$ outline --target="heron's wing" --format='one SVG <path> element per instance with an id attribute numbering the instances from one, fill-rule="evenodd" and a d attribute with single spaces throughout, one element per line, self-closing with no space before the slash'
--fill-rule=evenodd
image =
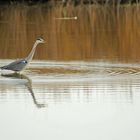
<path id="1" fill-rule="evenodd" d="M 17 60 L 5 66 L 1 67 L 1 69 L 6 69 L 15 71 L 19 71 L 23 69 L 27 64 L 27 61 L 24 59 L 21 59 Z"/>

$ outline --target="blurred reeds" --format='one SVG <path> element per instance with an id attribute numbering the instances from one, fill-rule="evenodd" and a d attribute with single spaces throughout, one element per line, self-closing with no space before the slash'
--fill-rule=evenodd
<path id="1" fill-rule="evenodd" d="M 23 1 L 19 0 L 5 0 L 7 1 L 0 0 L 0 5 L 19 5 L 21 4 L 30 6 L 44 4 L 48 6 L 49 7 L 61 6 L 66 7 L 71 5 L 72 6 L 77 6 L 81 5 L 79 6 L 86 5 L 91 5 L 98 6 L 96 5 L 109 6 L 113 6 L 117 7 L 115 6 L 126 5 L 139 5 L 140 1 L 140 0 L 21 0 Z"/>
<path id="2" fill-rule="evenodd" d="M 130 61 L 134 62 L 139 61 L 140 57 L 140 14 L 140 9 L 139 5 L 125 5 L 116 7 L 108 5 L 105 6 L 101 5 L 81 5 L 77 6 L 69 5 L 65 7 L 60 5 L 51 7 L 45 4 L 41 4 L 30 6 L 23 4 L 15 4 L 17 5 L 0 6 L 0 58 L 18 58 L 25 57 L 31 49 L 33 44 L 35 40 L 38 36 L 43 36 L 47 43 L 38 48 L 35 54 L 35 59 L 56 60 L 99 60 L 122 61 Z M 65 17 L 74 17 L 77 16 L 77 20 L 72 19 L 68 20 L 65 20 Z M 61 18 L 63 19 L 56 19 Z"/>

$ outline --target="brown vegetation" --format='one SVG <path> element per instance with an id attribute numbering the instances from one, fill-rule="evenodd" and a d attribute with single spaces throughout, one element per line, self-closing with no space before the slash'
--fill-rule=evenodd
<path id="1" fill-rule="evenodd" d="M 72 6 L 64 7 L 60 6 L 52 8 L 49 8 L 45 5 L 28 6 L 22 5 L 17 5 L 15 6 L 4 6 L 0 7 L 0 58 L 18 58 L 26 56 L 30 50 L 36 37 L 42 35 L 47 42 L 44 46 L 37 48 L 37 52 L 35 55 L 35 59 L 64 60 L 96 60 L 101 59 L 115 61 L 139 61 L 140 57 L 140 46 L 139 48 L 140 40 L 140 18 L 139 14 L 140 10 L 138 5 L 130 6 L 121 6 L 116 8 L 108 6 L 88 6 L 86 5 L 74 7 Z M 77 16 L 77 20 L 72 19 L 68 20 L 65 20 L 65 17 L 74 17 Z M 56 19 L 61 18 L 63 19 Z"/>

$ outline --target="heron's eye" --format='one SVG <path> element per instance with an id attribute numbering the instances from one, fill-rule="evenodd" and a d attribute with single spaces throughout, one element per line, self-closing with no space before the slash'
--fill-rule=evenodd
<path id="1" fill-rule="evenodd" d="M 43 41 L 41 40 L 43 39 L 39 38 L 36 40 Z"/>

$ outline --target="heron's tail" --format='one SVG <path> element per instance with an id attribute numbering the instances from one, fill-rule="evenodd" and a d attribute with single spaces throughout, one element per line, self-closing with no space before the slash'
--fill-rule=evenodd
<path id="1" fill-rule="evenodd" d="M 7 69 L 7 65 L 5 66 L 0 67 L 0 69 Z"/>
<path id="2" fill-rule="evenodd" d="M 3 69 L 3 67 L 0 67 L 0 69 Z"/>
<path id="3" fill-rule="evenodd" d="M 0 67 L 1 70 L 6 69 L 8 68 L 5 66 L 1 66 L 3 67 Z"/>

